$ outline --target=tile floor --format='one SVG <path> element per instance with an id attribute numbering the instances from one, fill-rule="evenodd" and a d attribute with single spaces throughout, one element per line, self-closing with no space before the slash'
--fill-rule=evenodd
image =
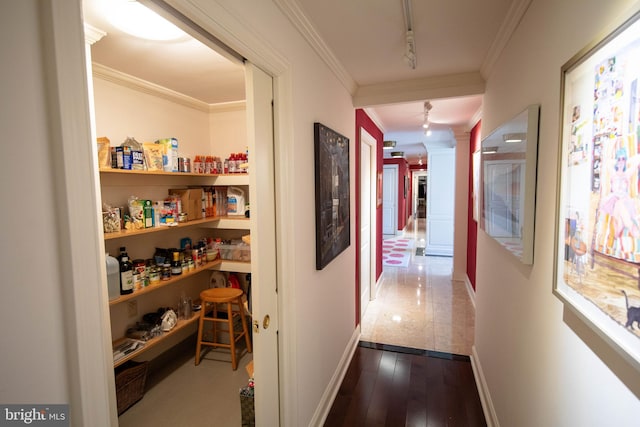
<path id="1" fill-rule="evenodd" d="M 452 269 L 453 261 L 451 257 L 417 256 L 414 249 L 408 267 L 395 267 L 385 266 L 379 291 L 376 299 L 370 302 L 362 321 L 361 340 L 386 344 L 465 355 L 470 355 L 474 337 L 475 311 L 465 283 L 452 281 Z M 403 235 L 415 239 L 414 248 L 423 248 L 425 244 L 425 219 L 419 218 L 410 222 Z"/>

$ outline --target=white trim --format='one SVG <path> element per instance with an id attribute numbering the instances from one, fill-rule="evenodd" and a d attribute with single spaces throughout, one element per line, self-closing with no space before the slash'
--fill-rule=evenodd
<path id="1" fill-rule="evenodd" d="M 377 186 L 377 141 L 364 127 L 360 127 L 360 151 L 363 144 L 368 146 L 370 150 L 368 170 L 370 182 L 369 195 L 369 248 L 369 279 L 367 294 L 370 301 L 374 299 L 376 266 L 377 256 L 377 196 L 376 192 Z M 362 282 L 360 279 L 359 284 L 360 297 L 362 302 Z M 362 209 L 362 193 L 360 190 L 360 200 L 357 201 Z M 360 259 L 360 263 L 357 267 L 359 274 L 361 270 L 362 259 Z M 360 320 L 364 314 L 362 305 L 360 308 Z M 363 166 L 361 162 L 360 167 L 362 172 Z M 360 220 L 362 217 L 362 210 L 360 212 Z M 362 235 L 360 235 L 360 243 L 362 240 Z M 359 160 L 362 161 L 362 155 Z M 359 254 L 361 248 L 358 248 Z M 362 185 L 362 180 L 359 184 Z"/>
<path id="2" fill-rule="evenodd" d="M 94 78 L 97 78 L 111 82 L 130 89 L 155 96 L 159 98 L 168 100 L 177 104 L 186 106 L 204 112 L 209 112 L 209 104 L 156 84 L 142 80 L 138 78 L 94 62 L 92 65 Z"/>
<path id="3" fill-rule="evenodd" d="M 474 290 L 471 282 L 470 281 L 469 277 L 465 274 L 464 281 L 465 287 L 467 291 L 474 309 L 474 311 L 476 307 L 475 296 L 475 290 Z"/>
<path id="4" fill-rule="evenodd" d="M 481 63 L 480 72 L 483 77 L 487 79 L 493 70 L 495 64 L 523 17 L 532 1 L 533 0 L 518 0 L 513 1 L 501 26 L 482 64 Z"/>
<path id="5" fill-rule="evenodd" d="M 304 12 L 296 0 L 274 0 L 274 2 L 318 55 L 333 72 L 338 79 L 351 95 L 355 94 L 357 88 L 357 84 L 344 67 L 307 18 Z"/>
<path id="6" fill-rule="evenodd" d="M 483 94 L 485 90 L 485 81 L 479 72 L 453 74 L 378 84 L 359 86 L 353 98 L 354 107 L 363 107 L 375 105 L 419 101 L 427 99 L 447 98 Z"/>
<path id="7" fill-rule="evenodd" d="M 87 143 L 92 140 L 85 40 L 80 2 L 62 2 L 50 0 L 39 2 L 45 51 L 45 70 L 50 126 L 52 162 L 57 172 L 53 184 L 58 204 L 54 207 L 58 225 L 59 258 L 63 298 L 66 351 L 70 399 L 69 406 L 74 425 L 93 425 L 97 420 L 117 426 L 117 417 L 107 290 L 104 246 L 100 237 L 103 233 L 100 215 L 96 144 Z M 93 213 L 88 215 L 82 207 L 93 206 Z"/>
<path id="8" fill-rule="evenodd" d="M 323 426 L 343 381 L 351 361 L 358 345 L 361 334 L 359 325 L 354 331 L 335 371 L 331 379 L 322 396 L 314 414 L 309 424 L 311 426 Z"/>
<path id="9" fill-rule="evenodd" d="M 490 395 L 488 386 L 485 379 L 475 345 L 472 348 L 471 363 L 474 376 L 480 399 L 487 424 L 488 427 L 499 427 L 498 418 Z"/>

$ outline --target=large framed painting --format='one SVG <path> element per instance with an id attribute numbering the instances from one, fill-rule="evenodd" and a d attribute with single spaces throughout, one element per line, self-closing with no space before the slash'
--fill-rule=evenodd
<path id="1" fill-rule="evenodd" d="M 640 25 L 638 13 L 610 34 L 585 48 L 563 66 L 561 72 L 562 89 L 558 197 L 557 206 L 554 293 L 609 345 L 640 371 L 640 104 Z"/>
<path id="2" fill-rule="evenodd" d="M 350 245 L 350 194 L 349 171 L 349 139 L 320 123 L 314 123 L 316 207 L 316 269 L 321 270 Z"/>

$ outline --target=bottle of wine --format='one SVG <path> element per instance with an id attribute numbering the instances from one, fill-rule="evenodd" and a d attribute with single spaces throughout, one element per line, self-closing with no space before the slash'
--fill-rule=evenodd
<path id="1" fill-rule="evenodd" d="M 120 269 L 120 294 L 124 295 L 127 294 L 132 294 L 134 285 L 133 276 L 133 265 L 130 260 L 125 247 L 120 247 L 119 263 Z"/>

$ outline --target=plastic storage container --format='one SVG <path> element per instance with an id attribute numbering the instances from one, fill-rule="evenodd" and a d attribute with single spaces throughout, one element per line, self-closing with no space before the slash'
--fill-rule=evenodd
<path id="1" fill-rule="evenodd" d="M 108 292 L 109 300 L 117 299 L 120 295 L 120 288 L 119 265 L 118 260 L 107 253 L 106 256 L 106 264 L 107 276 Z"/>

